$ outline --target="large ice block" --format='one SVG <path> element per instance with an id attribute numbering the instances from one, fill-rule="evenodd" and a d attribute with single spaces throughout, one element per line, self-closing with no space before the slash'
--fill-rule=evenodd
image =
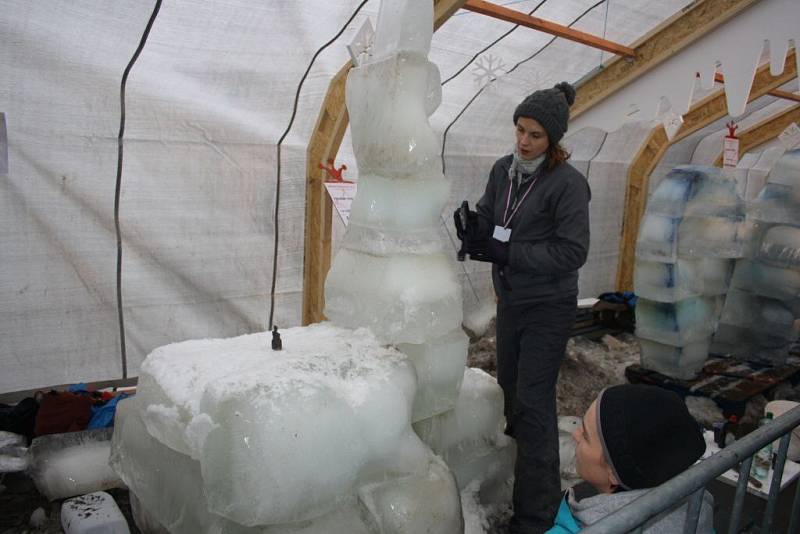
<path id="1" fill-rule="evenodd" d="M 413 52 L 426 58 L 430 50 L 433 28 L 433 4 L 414 0 L 402 0 L 393 2 L 385 1 L 381 2 L 376 25 L 375 39 L 371 51 L 373 58 L 382 58 L 400 52 Z"/>
<path id="2" fill-rule="evenodd" d="M 458 490 L 452 474 L 444 463 L 436 457 L 432 457 L 430 462 L 421 473 L 404 477 L 378 481 L 362 486 L 359 490 L 359 498 L 377 521 L 378 532 L 387 532 L 401 534 L 414 534 L 426 532 L 448 534 L 459 534 L 463 532 L 463 521 Z"/>
<path id="3" fill-rule="evenodd" d="M 449 411 L 415 423 L 414 429 L 423 441 L 437 454 L 441 456 L 453 472 L 460 491 L 475 481 L 480 483 L 479 500 L 485 504 L 508 501 L 511 489 L 509 481 L 513 476 L 513 468 L 516 451 L 515 443 L 503 433 L 505 422 L 503 415 L 503 394 L 495 379 L 479 369 L 466 368 L 463 373 L 464 377 L 455 408 Z"/>
<path id="4" fill-rule="evenodd" d="M 800 270 L 800 227 L 785 226 L 774 226 L 767 231 L 761 242 L 756 260 L 763 264 L 778 268 Z M 800 219 L 796 222 L 800 226 Z"/>
<path id="5" fill-rule="evenodd" d="M 352 206 L 350 220 L 362 225 L 401 232 L 409 231 L 413 232 L 439 225 L 442 206 L 448 200 L 449 183 L 441 176 L 427 180 L 398 180 L 379 175 L 366 174 L 362 172 L 356 197 Z"/>
<path id="6" fill-rule="evenodd" d="M 637 259 L 635 264 L 634 279 L 634 290 L 638 297 L 656 301 L 671 302 L 700 295 L 693 291 L 684 285 L 680 284 L 679 268 L 677 262 L 662 262 L 648 261 Z"/>
<path id="7" fill-rule="evenodd" d="M 412 411 L 412 423 L 452 409 L 457 402 L 466 364 L 469 339 L 460 327 L 446 335 L 421 344 L 399 344 L 397 348 L 409 357 L 415 368 L 417 376 L 417 389 Z"/>
<path id="8" fill-rule="evenodd" d="M 413 427 L 418 436 L 437 454 L 448 460 L 460 451 L 468 451 L 506 446 L 507 439 L 503 431 L 505 424 L 503 413 L 503 393 L 496 380 L 482 370 L 473 368 L 464 368 L 463 373 L 463 380 L 455 407 L 451 410 L 436 416 L 414 423 Z"/>
<path id="9" fill-rule="evenodd" d="M 29 449 L 30 459 L 29 473 L 40 493 L 50 500 L 54 500 L 117 487 L 124 487 L 121 480 L 109 466 L 112 428 L 104 428 L 61 434 L 51 434 L 38 437 L 33 440 Z"/>
<path id="10" fill-rule="evenodd" d="M 353 331 L 326 324 L 282 330 L 283 351 L 269 350 L 270 334 L 259 334 L 224 340 L 191 341 L 158 348 L 143 363 L 139 395 L 149 434 L 174 450 L 199 461 L 205 493 L 211 512 L 243 525 L 283 523 L 313 518 L 336 509 L 339 499 L 367 479 L 386 477 L 387 473 L 412 474 L 426 463 L 427 449 L 412 432 L 409 419 L 416 390 L 416 371 L 406 355 L 380 344 L 367 328 Z M 140 489 L 134 489 L 141 499 L 145 498 Z"/>
<path id="11" fill-rule="evenodd" d="M 661 181 L 653 192 L 648 201 L 647 212 L 670 217 L 678 217 L 682 216 L 687 203 L 696 193 L 699 182 L 705 177 L 708 168 L 691 166 L 678 166 L 671 170 Z"/>
<path id="12" fill-rule="evenodd" d="M 723 295 L 727 292 L 733 270 L 734 262 L 728 259 L 720 258 L 698 258 L 686 259 L 680 258 L 674 263 L 636 260 L 634 284 L 636 295 L 649 300 L 664 302 L 672 302 L 702 295 L 707 296 Z"/>
<path id="13" fill-rule="evenodd" d="M 401 255 L 381 257 L 340 249 L 334 260 L 325 285 L 325 314 L 332 322 L 345 327 L 368 326 L 383 343 L 423 343 L 430 339 L 443 336 L 459 327 L 462 319 L 461 287 L 452 264 L 452 260 L 443 254 L 427 255 Z"/>
<path id="14" fill-rule="evenodd" d="M 677 252 L 680 257 L 691 258 L 740 258 L 745 255 L 746 243 L 741 231 L 743 216 L 726 217 L 710 216 L 685 216 L 681 221 L 678 231 L 678 243 Z"/>
<path id="15" fill-rule="evenodd" d="M 439 105 L 440 77 L 438 69 L 423 56 L 408 52 L 403 52 L 351 70 L 346 84 L 346 99 L 351 125 L 352 142 L 360 173 L 399 179 L 410 179 L 421 180 L 442 178 L 439 138 L 428 122 L 428 115 Z"/>
<path id="16" fill-rule="evenodd" d="M 636 259 L 647 261 L 669 262 L 674 263 L 677 259 L 678 231 L 682 218 L 647 212 L 643 218 L 636 245 Z"/>
<path id="17" fill-rule="evenodd" d="M 651 301 L 646 299 L 638 299 L 636 307 L 636 333 L 637 337 L 677 347 L 685 346 L 709 337 L 714 332 L 722 305 L 722 299 L 718 297 L 694 297 L 672 303 Z"/>
<path id="18" fill-rule="evenodd" d="M 706 336 L 696 342 L 690 343 L 683 346 L 674 346 L 642 338 L 638 338 L 641 349 L 641 363 L 643 367 L 654 370 L 663 374 L 680 379 L 687 380 L 693 379 L 702 368 L 709 354 L 710 336 Z"/>
<path id="19" fill-rule="evenodd" d="M 783 342 L 796 339 L 796 332 L 794 328 L 794 317 L 792 311 L 781 301 L 737 289 L 731 289 L 727 296 L 719 323 L 744 327 L 753 331 L 757 337 L 765 341 L 772 338 L 779 338 Z"/>
<path id="20" fill-rule="evenodd" d="M 690 217 L 721 217 L 734 218 L 742 215 L 744 206 L 741 198 L 736 191 L 736 181 L 724 175 L 719 167 L 694 167 L 701 177 L 697 183 L 695 193 L 686 204 L 684 215 Z"/>

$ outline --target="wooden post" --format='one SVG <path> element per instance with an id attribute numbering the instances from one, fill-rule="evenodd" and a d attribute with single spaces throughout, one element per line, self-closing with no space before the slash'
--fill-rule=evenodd
<path id="1" fill-rule="evenodd" d="M 633 285 L 635 254 L 635 249 L 640 224 L 646 205 L 649 187 L 649 177 L 656 165 L 668 148 L 669 142 L 665 129 L 662 124 L 653 129 L 634 159 L 628 173 L 619 260 L 617 278 L 617 287 L 619 291 L 633 290 Z"/>

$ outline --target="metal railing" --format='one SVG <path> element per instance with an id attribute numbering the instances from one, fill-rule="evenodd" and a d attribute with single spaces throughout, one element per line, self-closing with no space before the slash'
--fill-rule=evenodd
<path id="1" fill-rule="evenodd" d="M 617 511 L 582 530 L 582 534 L 619 534 L 629 532 L 640 533 L 648 520 L 687 499 L 689 504 L 684 527 L 684 533 L 696 533 L 705 486 L 730 469 L 738 466 L 739 475 L 728 533 L 733 534 L 738 532 L 741 520 L 742 511 L 753 455 L 768 443 L 780 438 L 767 504 L 761 530 L 762 534 L 771 532 L 792 429 L 800 425 L 800 405 L 777 418 L 771 423 L 759 428 L 665 483 L 651 490 Z M 787 533 L 800 532 L 800 489 L 796 489 Z"/>

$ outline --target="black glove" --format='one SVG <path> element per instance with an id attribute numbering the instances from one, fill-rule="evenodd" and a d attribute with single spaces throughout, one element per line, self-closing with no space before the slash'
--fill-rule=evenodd
<path id="1" fill-rule="evenodd" d="M 492 238 L 489 240 L 488 255 L 491 262 L 496 264 L 501 267 L 507 265 L 509 261 L 509 256 L 510 246 L 509 242 L 502 242 L 496 239 Z"/>
<path id="2" fill-rule="evenodd" d="M 468 254 L 473 261 L 484 261 L 489 262 L 493 261 L 489 258 L 489 247 L 491 222 L 479 213 L 469 210 L 468 202 L 464 201 L 461 205 L 454 213 L 454 220 L 457 236 L 462 242 L 461 248 L 458 252 L 458 260 L 463 262 Z"/>

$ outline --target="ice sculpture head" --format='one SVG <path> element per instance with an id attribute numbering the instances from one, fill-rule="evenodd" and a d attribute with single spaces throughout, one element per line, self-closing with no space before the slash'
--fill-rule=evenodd
<path id="1" fill-rule="evenodd" d="M 380 5 L 374 43 L 372 47 L 372 61 L 379 61 L 397 53 L 410 52 L 426 57 L 430 50 L 433 28 L 433 2 L 414 0 L 399 0 L 391 1 L 383 0 Z"/>
<path id="2" fill-rule="evenodd" d="M 652 386 L 625 384 L 608 388 L 601 393 L 585 414 L 583 429 L 576 430 L 576 462 L 579 475 L 594 485 L 599 491 L 610 492 L 616 484 L 628 489 L 654 488 L 691 466 L 705 452 L 705 443 L 698 424 L 690 414 L 683 401 L 676 393 Z"/>
<path id="3" fill-rule="evenodd" d="M 441 103 L 441 78 L 438 68 L 427 59 L 432 34 L 433 8 L 430 2 L 410 1 L 382 2 L 379 14 L 374 45 L 369 59 L 350 71 L 347 82 L 346 99 L 350 120 L 354 152 L 359 164 L 360 174 L 373 174 L 393 178 L 411 178 L 424 179 L 441 177 L 438 169 L 439 139 L 428 123 L 428 118 Z"/>
<path id="4" fill-rule="evenodd" d="M 539 90 L 526 97 L 516 108 L 513 117 L 514 124 L 516 125 L 520 117 L 527 117 L 533 119 L 542 125 L 548 136 L 550 143 L 557 144 L 567 131 L 569 118 L 569 108 L 574 102 L 576 93 L 574 87 L 567 82 L 560 82 L 551 89 Z"/>

